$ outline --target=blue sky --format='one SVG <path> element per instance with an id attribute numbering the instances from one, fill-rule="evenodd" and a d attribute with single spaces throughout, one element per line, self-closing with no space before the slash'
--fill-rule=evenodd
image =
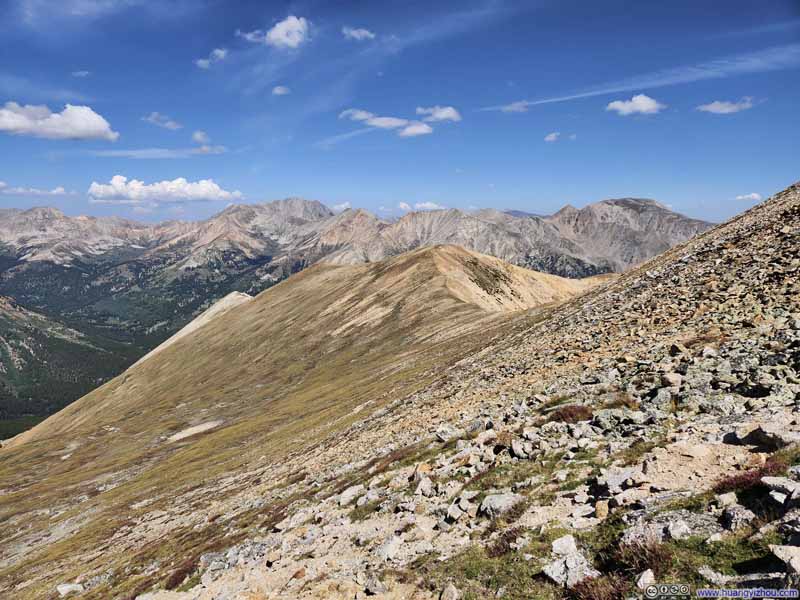
<path id="1" fill-rule="evenodd" d="M 418 2 L 267 2 L 263 0 L 0 0 L 0 206 L 57 206 L 69 214 L 118 215 L 146 220 L 206 218 L 231 202 L 256 202 L 297 195 L 340 206 L 363 207 L 388 217 L 410 209 L 496 207 L 549 213 L 568 203 L 578 206 L 609 197 L 651 197 L 692 216 L 721 221 L 799 179 L 800 5 L 796 0 L 752 0 L 644 2 L 578 0 Z"/>

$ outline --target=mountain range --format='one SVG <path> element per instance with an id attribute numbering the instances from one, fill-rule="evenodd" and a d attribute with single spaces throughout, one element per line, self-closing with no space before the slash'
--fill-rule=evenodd
<path id="1" fill-rule="evenodd" d="M 452 244 L 419 248 L 382 260 L 344 264 L 321 260 L 253 297 L 228 296 L 148 357 L 0 448 L 0 587 L 21 600 L 62 596 L 148 600 L 416 598 L 531 598 L 611 599 L 635 596 L 639 582 L 686 581 L 697 587 L 717 584 L 783 586 L 791 581 L 796 534 L 800 426 L 796 415 L 800 342 L 798 295 L 800 184 L 778 194 L 760 206 L 624 272 L 577 279 L 539 273 Z"/>
<path id="2" fill-rule="evenodd" d="M 144 224 L 119 218 L 69 217 L 55 209 L 0 210 L 0 294 L 28 310 L 79 333 L 97 355 L 75 354 L 69 369 L 46 370 L 47 352 L 28 352 L 23 370 L 12 353 L 0 346 L 5 372 L 0 372 L 0 417 L 49 414 L 109 379 L 169 337 L 217 300 L 235 291 L 254 295 L 315 263 L 360 264 L 378 261 L 423 247 L 449 243 L 502 259 L 516 266 L 573 278 L 622 271 L 708 228 L 711 224 L 682 216 L 651 200 L 632 199 L 606 200 L 578 209 L 568 206 L 553 215 L 544 217 L 486 209 L 470 213 L 454 210 L 412 212 L 394 221 L 385 221 L 366 211 L 349 209 L 337 214 L 317 201 L 290 199 L 260 204 L 232 205 L 206 221 Z M 29 376 L 35 370 L 43 374 L 39 379 Z"/>

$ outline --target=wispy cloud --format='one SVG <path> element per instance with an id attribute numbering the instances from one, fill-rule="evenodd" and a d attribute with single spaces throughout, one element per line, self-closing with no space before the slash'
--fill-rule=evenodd
<path id="1" fill-rule="evenodd" d="M 758 193 L 752 192 L 754 193 L 750 193 L 736 196 L 735 200 L 744 201 L 752 201 L 757 202 L 762 200 L 762 196 Z"/>
<path id="2" fill-rule="evenodd" d="M 800 67 L 800 43 L 765 48 L 759 51 L 734 55 L 697 64 L 661 70 L 601 85 L 582 92 L 533 100 L 520 100 L 507 104 L 483 108 L 484 111 L 525 112 L 529 107 L 617 93 L 670 86 L 714 79 L 719 79 L 755 73 L 790 69 Z"/>
<path id="3" fill-rule="evenodd" d="M 714 101 L 710 103 L 698 106 L 697 111 L 706 112 L 716 114 L 731 114 L 750 109 L 754 106 L 753 99 L 752 97 L 744 97 L 738 101 Z"/>
<path id="4" fill-rule="evenodd" d="M 90 98 L 80 93 L 69 89 L 53 87 L 48 85 L 35 82 L 23 77 L 5 73 L 0 73 L 0 96 L 23 98 L 28 101 L 32 100 L 47 101 L 56 101 L 87 102 Z"/>
<path id="5" fill-rule="evenodd" d="M 52 33 L 57 29 L 50 26 L 55 21 L 73 24 L 89 24 L 98 19 L 112 16 L 125 10 L 135 9 L 157 19 L 175 19 L 180 18 L 191 12 L 204 9 L 209 3 L 205 0 L 172 0 L 165 2 L 146 0 L 7 0 L 7 4 L 14 6 L 7 11 L 27 26 L 42 33 Z"/>
<path id="6" fill-rule="evenodd" d="M 76 70 L 78 71 L 73 71 L 71 72 L 71 76 L 77 78 L 86 78 L 90 76 L 91 75 L 91 71 L 85 70 Z"/>
<path id="7" fill-rule="evenodd" d="M 370 128 L 396 131 L 398 136 L 405 138 L 415 137 L 432 134 L 434 130 L 427 122 L 460 121 L 461 117 L 457 110 L 452 107 L 435 106 L 430 108 L 417 107 L 416 115 L 426 116 L 423 121 L 390 116 L 379 116 L 365 110 L 356 108 L 346 109 L 339 114 L 339 119 L 346 119 L 366 125 Z M 326 147 L 361 134 L 364 130 L 357 131 L 324 140 Z"/>
<path id="8" fill-rule="evenodd" d="M 458 122 L 462 120 L 462 116 L 457 109 L 451 106 L 441 106 L 437 105 L 432 107 L 417 107 L 416 112 L 417 115 L 425 115 L 422 120 L 426 122 L 432 122 L 449 121 Z"/>
<path id="9" fill-rule="evenodd" d="M 24 22 L 32 26 L 44 21 L 60 18 L 91 20 L 134 6 L 144 4 L 146 0 L 61 0 L 54 2 L 47 0 L 17 0 L 18 10 Z"/>
<path id="10" fill-rule="evenodd" d="M 341 31 L 345 39 L 357 41 L 363 41 L 375 39 L 376 35 L 371 31 L 364 28 L 355 28 L 344 26 Z"/>
<path id="11" fill-rule="evenodd" d="M 214 64 L 225 60 L 228 55 L 228 50 L 224 48 L 217 48 L 212 50 L 207 58 L 196 59 L 194 63 L 197 67 L 202 69 L 207 70 Z"/>
<path id="12" fill-rule="evenodd" d="M 168 130 L 178 130 L 182 128 L 182 125 L 168 116 L 155 111 L 142 118 L 142 121 L 149 123 Z"/>
<path id="13" fill-rule="evenodd" d="M 351 203 L 348 201 L 342 203 L 333 205 L 332 209 L 333 207 L 334 212 L 342 212 L 351 208 Z"/>
<path id="14" fill-rule="evenodd" d="M 139 160 L 183 159 L 206 155 L 220 155 L 228 152 L 228 147 L 220 145 L 213 145 L 210 136 L 202 130 L 195 130 L 192 135 L 192 141 L 199 145 L 195 147 L 174 149 L 162 148 L 122 149 L 94 151 L 89 154 L 96 157 L 117 158 L 125 158 Z"/>
<path id="15" fill-rule="evenodd" d="M 443 210 L 447 208 L 446 206 L 438 204 L 434 202 L 427 201 L 425 202 L 415 203 L 414 208 L 417 210 Z"/>
<path id="16" fill-rule="evenodd" d="M 29 187 L 13 187 L 0 180 L 0 195 L 23 197 L 39 197 L 68 196 L 77 194 L 73 191 L 67 191 L 62 185 L 52 189 L 45 189 Z"/>
<path id="17" fill-rule="evenodd" d="M 204 131 L 200 130 L 195 130 L 192 135 L 192 139 L 195 143 L 203 145 L 212 143 L 208 134 Z"/>
<path id="18" fill-rule="evenodd" d="M 185 159 L 198 156 L 223 154 L 227 152 L 226 146 L 198 146 L 200 147 L 174 149 L 160 148 L 126 149 L 93 151 L 89 153 L 93 156 L 104 158 L 125 158 L 137 160 Z"/>
<path id="19" fill-rule="evenodd" d="M 314 146 L 321 149 L 329 149 L 340 143 L 348 140 L 371 132 L 378 131 L 378 129 L 370 127 L 368 127 L 329 137 L 315 143 Z"/>
<path id="20" fill-rule="evenodd" d="M 416 137 L 433 133 L 433 128 L 426 123 L 416 121 L 412 121 L 401 130 L 398 135 L 401 137 Z"/>
<path id="21" fill-rule="evenodd" d="M 789 20 L 776 22 L 755 26 L 750 28 L 716 34 L 711 37 L 713 38 L 740 37 L 745 36 L 765 34 L 773 34 L 800 28 L 800 19 L 791 19 Z"/>
<path id="22" fill-rule="evenodd" d="M 523 3 L 505 2 L 501 0 L 486 0 L 473 7 L 449 13 L 445 15 L 427 16 L 424 24 L 405 33 L 393 36 L 386 36 L 382 38 L 386 47 L 396 52 L 414 46 L 440 40 L 465 33 L 479 27 L 484 27 L 489 23 L 512 15 L 518 11 L 527 9 Z"/>

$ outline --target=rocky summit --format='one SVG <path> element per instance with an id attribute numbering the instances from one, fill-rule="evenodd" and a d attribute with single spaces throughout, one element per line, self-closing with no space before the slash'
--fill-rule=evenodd
<path id="1" fill-rule="evenodd" d="M 128 598 L 142 600 L 412 598 L 416 599 L 527 598 L 613 599 L 631 597 L 655 582 L 675 581 L 698 587 L 797 587 L 800 573 L 800 189 L 796 184 L 740 216 L 615 277 L 596 278 L 578 289 L 566 279 L 530 274 L 492 258 L 447 245 L 362 265 L 319 264 L 210 318 L 154 355 L 0 448 L 0 587 L 16 598 Z M 554 219 L 578 235 L 584 218 L 569 208 Z M 652 208 L 637 201 L 618 201 L 646 215 Z"/>

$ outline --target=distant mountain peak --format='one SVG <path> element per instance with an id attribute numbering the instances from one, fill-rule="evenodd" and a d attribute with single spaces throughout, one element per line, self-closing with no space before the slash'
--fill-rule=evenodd
<path id="1" fill-rule="evenodd" d="M 35 219 L 50 220 L 66 218 L 65 214 L 59 209 L 52 207 L 33 207 L 22 212 L 21 214 Z"/>
<path id="2" fill-rule="evenodd" d="M 665 210 L 670 210 L 667 206 L 653 199 L 643 198 L 618 198 L 616 199 L 609 199 L 601 201 L 600 204 L 624 207 L 633 210 L 646 210 L 654 208 Z"/>

